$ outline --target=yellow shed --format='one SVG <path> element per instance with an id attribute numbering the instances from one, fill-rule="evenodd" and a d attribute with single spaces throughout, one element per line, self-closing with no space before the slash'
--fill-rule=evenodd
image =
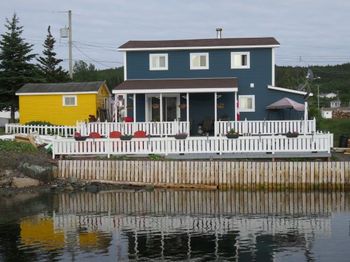
<path id="1" fill-rule="evenodd" d="M 15 93 L 19 96 L 19 115 L 21 125 L 33 121 L 46 121 L 56 125 L 75 125 L 77 121 L 87 121 L 90 115 L 100 119 L 101 121 L 108 120 L 110 115 L 109 108 L 109 101 L 111 94 L 104 80 L 94 82 L 80 82 L 58 83 L 30 83 L 26 84 Z"/>

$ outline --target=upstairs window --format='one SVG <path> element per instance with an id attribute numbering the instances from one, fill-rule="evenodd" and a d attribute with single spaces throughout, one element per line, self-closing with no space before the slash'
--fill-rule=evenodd
<path id="1" fill-rule="evenodd" d="M 249 69 L 250 67 L 250 53 L 248 52 L 231 52 L 231 69 Z"/>
<path id="2" fill-rule="evenodd" d="M 242 112 L 255 112 L 255 96 L 253 95 L 240 95 L 239 98 L 239 111 Z"/>
<path id="3" fill-rule="evenodd" d="M 152 70 L 168 70 L 168 54 L 150 54 L 149 57 L 149 69 Z"/>
<path id="4" fill-rule="evenodd" d="M 190 69 L 193 70 L 209 69 L 209 54 L 207 53 L 191 53 L 190 56 Z"/>
<path id="5" fill-rule="evenodd" d="M 77 96 L 63 96 L 63 106 L 77 106 Z"/>

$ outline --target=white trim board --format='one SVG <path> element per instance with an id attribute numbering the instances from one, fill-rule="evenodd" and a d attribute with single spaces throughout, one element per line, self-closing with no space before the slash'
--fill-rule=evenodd
<path id="1" fill-rule="evenodd" d="M 145 89 L 125 90 L 112 90 L 113 94 L 148 94 L 161 93 L 165 94 L 188 93 L 212 93 L 219 92 L 223 93 L 232 92 L 238 92 L 238 88 L 234 87 L 220 88 L 211 87 L 213 88 L 186 88 L 166 89 Z"/>
<path id="2" fill-rule="evenodd" d="M 128 80 L 127 79 L 127 54 L 128 53 L 124 52 L 123 57 L 123 63 L 124 77 L 124 81 Z"/>
<path id="3" fill-rule="evenodd" d="M 15 94 L 19 96 L 23 95 L 25 96 L 42 95 L 67 95 L 84 94 L 98 94 L 98 91 L 88 91 L 86 92 L 54 92 L 32 93 L 17 93 Z"/>
<path id="4" fill-rule="evenodd" d="M 201 46 L 181 47 L 163 47 L 143 48 L 118 48 L 118 51 L 144 51 L 173 50 L 202 50 L 221 49 L 237 49 L 266 48 L 276 48 L 281 46 L 279 45 L 248 45 L 244 46 L 245 45 L 241 46 Z"/>
<path id="5" fill-rule="evenodd" d="M 268 89 L 279 91 L 292 93 L 302 95 L 306 95 L 307 93 L 308 92 L 302 91 L 300 91 L 286 88 L 271 86 L 272 85 L 268 85 Z M 310 92 L 310 96 L 313 96 L 312 92 L 311 94 Z"/>

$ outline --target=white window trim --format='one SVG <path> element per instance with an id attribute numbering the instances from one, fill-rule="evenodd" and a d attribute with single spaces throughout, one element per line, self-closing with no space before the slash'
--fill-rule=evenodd
<path id="1" fill-rule="evenodd" d="M 197 53 L 190 53 L 190 70 L 205 70 L 209 69 L 209 53 L 199 53 L 195 52 Z M 200 67 L 202 66 L 197 67 L 192 65 L 192 58 L 197 55 L 202 56 L 206 56 L 206 66 L 204 67 Z"/>
<path id="2" fill-rule="evenodd" d="M 239 112 L 255 112 L 255 95 L 240 95 L 238 96 L 239 106 Z M 254 108 L 250 109 L 241 109 L 240 104 L 241 106 L 240 99 L 241 98 L 252 98 L 252 107 Z"/>
<path id="3" fill-rule="evenodd" d="M 152 71 L 164 71 L 168 70 L 168 54 L 166 53 L 155 53 L 153 54 L 149 54 L 149 70 Z M 164 68 L 154 67 L 153 68 L 152 62 L 152 58 L 154 57 L 158 57 L 160 56 L 164 56 L 165 58 L 165 66 Z"/>
<path id="4" fill-rule="evenodd" d="M 230 63 L 231 61 L 231 69 L 250 69 L 250 52 L 231 52 L 230 59 L 231 59 Z M 235 67 L 232 60 L 234 55 L 247 55 L 247 65 L 245 66 L 241 66 Z"/>
<path id="5" fill-rule="evenodd" d="M 66 96 L 68 95 L 64 95 L 63 97 L 62 95 L 62 102 L 63 106 L 69 107 L 73 106 L 77 106 L 77 96 L 70 95 Z M 66 98 L 74 98 L 75 104 L 73 105 L 68 105 L 64 102 L 66 102 L 65 99 Z"/>

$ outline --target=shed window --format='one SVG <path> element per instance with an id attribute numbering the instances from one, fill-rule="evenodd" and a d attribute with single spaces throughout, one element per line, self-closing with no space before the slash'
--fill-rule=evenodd
<path id="1" fill-rule="evenodd" d="M 231 69 L 245 69 L 250 68 L 250 53 L 248 52 L 231 52 Z"/>
<path id="2" fill-rule="evenodd" d="M 253 95 L 240 95 L 239 98 L 239 111 L 242 112 L 255 112 L 255 96 Z"/>
<path id="3" fill-rule="evenodd" d="M 168 70 L 168 54 L 150 54 L 149 57 L 149 69 L 152 70 Z"/>
<path id="4" fill-rule="evenodd" d="M 77 96 L 63 96 L 63 106 L 77 106 Z"/>
<path id="5" fill-rule="evenodd" d="M 207 53 L 191 53 L 190 56 L 190 69 L 192 70 L 205 69 L 209 69 L 209 54 Z"/>

